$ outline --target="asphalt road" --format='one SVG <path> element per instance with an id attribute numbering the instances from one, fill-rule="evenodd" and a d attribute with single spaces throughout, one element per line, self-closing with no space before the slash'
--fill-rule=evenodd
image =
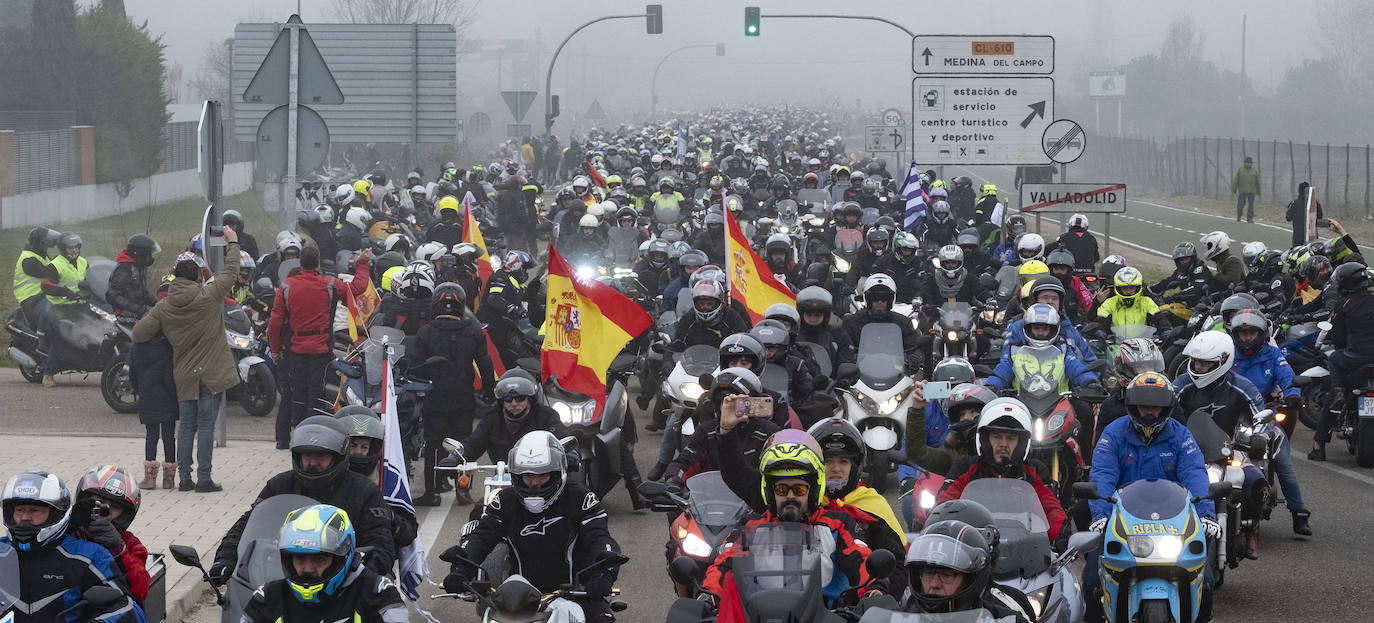
<path id="1" fill-rule="evenodd" d="M 1280 507 L 1262 529 L 1260 561 L 1248 561 L 1228 573 L 1225 587 L 1219 592 L 1216 609 L 1219 621 L 1366 620 L 1363 598 L 1368 561 L 1374 558 L 1374 541 L 1367 537 L 1370 509 L 1374 507 L 1374 472 L 1357 468 L 1340 445 L 1329 446 L 1330 463 L 1312 463 L 1301 457 L 1310 445 L 1310 431 L 1300 428 L 1293 458 L 1317 535 L 1300 539 L 1291 534 L 1288 515 Z M 101 436 L 142 434 L 135 415 L 114 414 L 103 404 L 95 376 L 83 382 L 64 381 L 62 387 L 48 390 L 26 382 L 13 370 L 0 370 L 0 394 L 5 398 L 0 413 L 0 425 L 8 433 L 93 435 Z M 663 548 L 667 536 L 665 517 L 655 514 L 637 515 L 632 512 L 623 488 L 618 488 L 604 501 L 611 514 L 612 533 L 632 560 L 621 571 L 619 586 L 631 608 L 620 616 L 625 621 L 661 620 L 673 598 L 665 570 Z M 471 507 L 451 506 L 448 494 L 442 507 L 421 509 L 421 541 L 429 553 L 429 565 L 437 583 L 446 572 L 448 566 L 437 559 L 440 552 L 455 542 Z M 270 418 L 252 418 L 230 405 L 230 439 L 271 439 Z M 480 621 L 471 603 L 426 599 L 425 603 L 442 622 Z M 644 434 L 635 456 L 644 469 L 652 464 L 660 434 Z M 195 623 L 214 623 L 219 615 L 217 608 L 205 606 L 185 619 Z M 6 452 L 30 452 L 38 458 L 41 449 L 5 448 Z M 426 596 L 439 592 L 436 586 L 421 591 Z"/>

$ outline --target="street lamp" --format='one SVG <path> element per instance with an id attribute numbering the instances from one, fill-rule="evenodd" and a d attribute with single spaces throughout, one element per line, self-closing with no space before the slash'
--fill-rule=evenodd
<path id="1" fill-rule="evenodd" d="M 646 29 L 648 34 L 661 34 L 663 29 L 663 18 L 662 5 L 656 4 L 646 5 L 645 13 L 628 15 L 610 15 L 591 20 L 577 27 L 559 44 L 549 62 L 546 74 L 545 134 L 549 134 L 557 113 L 556 100 L 552 94 L 551 89 L 552 73 L 559 54 L 569 41 L 579 32 L 589 26 L 596 23 L 609 20 L 637 18 L 642 17 L 646 19 Z"/>
<path id="2" fill-rule="evenodd" d="M 656 107 L 657 103 L 656 84 L 659 71 L 668 58 L 680 51 L 699 48 L 715 48 L 716 52 L 716 56 L 725 56 L 725 43 L 718 43 L 716 44 L 705 44 L 689 45 L 677 48 L 664 55 L 656 66 L 653 75 L 651 83 L 651 118 L 657 121 Z"/>

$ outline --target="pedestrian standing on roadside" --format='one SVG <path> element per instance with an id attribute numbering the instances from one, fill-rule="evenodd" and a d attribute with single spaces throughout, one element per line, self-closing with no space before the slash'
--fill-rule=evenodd
<path id="1" fill-rule="evenodd" d="M 335 305 L 347 297 L 346 287 L 355 296 L 361 295 L 370 283 L 369 263 L 372 249 L 364 249 L 356 261 L 353 280 L 346 285 L 337 278 L 319 274 L 320 251 L 313 247 L 306 247 L 300 254 L 301 272 L 286 278 L 276 292 L 267 330 L 267 338 L 274 361 L 285 361 L 291 372 L 288 398 L 291 404 L 289 422 L 279 412 L 274 438 L 278 449 L 288 449 L 291 429 L 310 416 L 311 410 L 324 396 L 324 381 L 327 367 L 334 357 L 331 346 Z"/>
<path id="2" fill-rule="evenodd" d="M 1307 220 L 1307 192 L 1310 186 L 1309 182 L 1304 181 L 1298 185 L 1296 198 L 1289 203 L 1286 212 L 1286 220 L 1293 223 L 1292 234 L 1292 247 L 1301 246 L 1308 242 Z M 1324 218 L 1321 204 L 1313 198 L 1316 209 L 1316 219 L 1320 220 Z"/>
<path id="3" fill-rule="evenodd" d="M 203 281 L 200 266 L 194 260 L 180 260 L 175 266 L 167 296 L 158 302 L 134 327 L 133 343 L 147 342 L 160 333 L 166 336 L 173 349 L 173 375 L 179 402 L 179 429 L 176 435 L 181 441 L 177 456 L 180 491 L 219 492 L 223 487 L 211 479 L 214 427 L 225 392 L 240 383 L 235 361 L 225 340 L 223 317 L 224 301 L 239 278 L 240 252 L 236 231 L 224 227 L 223 236 L 226 242 L 224 266 L 214 280 Z M 196 481 L 191 480 L 192 448 L 195 447 Z"/>
<path id="4" fill-rule="evenodd" d="M 1260 192 L 1261 183 L 1259 170 L 1253 166 L 1253 158 L 1248 156 L 1244 158 L 1242 167 L 1235 172 L 1231 186 L 1232 193 L 1237 195 L 1237 222 L 1240 222 L 1243 215 L 1247 223 L 1253 223 L 1254 213 L 1254 203 Z"/>
<path id="5" fill-rule="evenodd" d="M 144 478 L 137 484 L 141 490 L 153 490 L 157 488 L 159 466 L 162 468 L 162 487 L 169 490 L 175 487 L 176 452 L 175 429 L 180 414 L 174 375 L 174 354 L 172 344 L 161 334 L 147 341 L 134 344 L 130 352 L 129 367 L 130 381 L 136 392 L 139 419 L 146 429 L 145 445 Z M 164 448 L 164 462 L 158 464 L 156 450 L 160 438 Z"/>

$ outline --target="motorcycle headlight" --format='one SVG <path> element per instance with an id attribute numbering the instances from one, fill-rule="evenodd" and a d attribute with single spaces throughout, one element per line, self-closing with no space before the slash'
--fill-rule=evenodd
<path id="1" fill-rule="evenodd" d="M 1032 428 L 1033 438 L 1037 441 L 1043 440 L 1045 437 L 1045 432 L 1046 428 L 1044 419 L 1035 419 Z"/>
<path id="2" fill-rule="evenodd" d="M 699 400 L 701 396 L 705 393 L 705 389 L 697 382 L 685 382 L 678 387 L 685 400 L 694 402 Z"/>
<path id="3" fill-rule="evenodd" d="M 1052 584 L 1035 591 L 1026 592 L 1025 594 L 1033 609 L 1036 619 L 1039 620 L 1044 611 L 1053 587 Z"/>
<path id="4" fill-rule="evenodd" d="M 240 350 L 247 350 L 252 348 L 253 344 L 253 340 L 250 336 L 239 334 L 226 330 L 226 337 L 227 341 L 232 348 Z"/>
<path id="5" fill-rule="evenodd" d="M 920 492 L 918 501 L 920 508 L 928 510 L 933 508 L 936 504 L 936 496 L 931 492 L 927 490 L 924 490 Z"/>
<path id="6" fill-rule="evenodd" d="M 583 265 L 575 268 L 575 275 L 577 280 L 585 283 L 593 280 L 597 276 L 595 267 L 588 265 Z"/>
<path id="7" fill-rule="evenodd" d="M 787 225 L 782 225 L 778 227 L 778 233 L 785 233 L 783 234 L 789 233 L 790 229 Z"/>
<path id="8" fill-rule="evenodd" d="M 706 558 L 710 556 L 711 552 L 711 547 L 700 537 L 693 533 L 688 533 L 682 540 L 682 549 L 689 555 L 700 558 Z"/>
<path id="9" fill-rule="evenodd" d="M 1136 558 L 1148 558 L 1154 553 L 1155 545 L 1153 537 L 1140 535 L 1127 536 L 1127 544 L 1130 551 Z"/>
<path id="10" fill-rule="evenodd" d="M 893 396 L 878 406 L 878 412 L 883 415 L 892 415 L 899 407 L 902 403 L 905 396 L 902 392 Z"/>
<path id="11" fill-rule="evenodd" d="M 955 342 L 959 341 L 959 333 L 954 330 L 949 330 L 946 334 L 946 339 L 951 342 Z"/>
<path id="12" fill-rule="evenodd" d="M 1176 559 L 1181 552 L 1182 546 L 1182 542 L 1179 537 L 1171 535 L 1155 537 L 1155 552 L 1159 558 Z"/>
<path id="13" fill-rule="evenodd" d="M 1208 464 L 1207 469 L 1210 484 L 1211 483 L 1220 482 L 1222 475 L 1222 468 L 1214 464 Z"/>
<path id="14" fill-rule="evenodd" d="M 847 273 L 850 269 L 850 262 L 844 258 L 837 255 L 834 258 L 835 267 L 838 273 Z"/>
<path id="15" fill-rule="evenodd" d="M 581 403 L 571 403 L 564 401 L 556 401 L 553 405 L 553 409 L 558 415 L 561 422 L 565 425 L 574 425 L 588 423 L 592 420 L 595 410 L 595 400 L 589 400 Z"/>

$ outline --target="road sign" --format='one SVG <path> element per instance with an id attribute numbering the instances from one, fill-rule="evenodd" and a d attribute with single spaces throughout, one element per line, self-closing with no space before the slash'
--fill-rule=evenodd
<path id="1" fill-rule="evenodd" d="M 330 140 L 329 131 L 322 117 L 311 108 L 302 105 L 297 107 L 297 130 L 295 139 L 296 159 L 295 174 L 309 173 L 322 164 L 328 152 Z M 260 124 L 257 139 L 257 153 L 259 162 L 267 170 L 283 176 L 289 175 L 287 168 L 289 138 L 288 131 L 288 105 L 282 105 L 271 111 Z"/>
<path id="2" fill-rule="evenodd" d="M 501 94 L 513 117 L 517 123 L 522 122 L 524 117 L 527 113 L 530 106 L 538 94 L 532 91 L 502 91 Z"/>
<path id="3" fill-rule="evenodd" d="M 587 111 L 587 118 L 592 120 L 603 121 L 608 119 L 608 118 L 598 100 L 594 100 Z"/>
<path id="4" fill-rule="evenodd" d="M 913 80 L 913 108 L 912 139 L 914 160 L 925 165 L 972 164 L 1003 165 L 1046 164 L 1048 160 L 1040 143 L 1045 128 L 1053 117 L 1054 81 L 1048 77 L 918 77 Z"/>
<path id="5" fill-rule="evenodd" d="M 1062 164 L 1068 164 L 1074 162 L 1084 153 L 1086 145 L 1086 137 L 1082 128 L 1078 123 L 1065 119 L 1059 119 L 1054 121 L 1046 127 L 1042 137 L 1042 144 L 1045 155 L 1055 162 Z"/>
<path id="6" fill-rule="evenodd" d="M 889 108 L 884 110 L 883 110 L 880 116 L 881 123 L 886 126 L 904 126 L 904 118 L 900 110 L 896 108 Z"/>
<path id="7" fill-rule="evenodd" d="M 903 152 L 908 148 L 907 127 L 883 125 L 885 126 L 866 126 L 865 131 L 865 151 L 872 153 L 887 152 Z"/>
<path id="8" fill-rule="evenodd" d="M 221 195 L 224 151 L 223 146 L 223 128 L 221 120 L 220 103 L 216 101 L 204 101 L 203 108 L 198 127 L 198 150 L 197 169 L 205 196 L 212 204 L 219 201 Z"/>
<path id="9" fill-rule="evenodd" d="M 646 6 L 646 28 L 647 34 L 662 34 L 663 30 L 663 8 L 661 4 L 650 4 Z"/>
<path id="10" fill-rule="evenodd" d="M 473 114 L 467 125 L 467 129 L 471 131 L 474 135 L 483 135 L 490 131 L 492 124 L 490 116 L 480 111 Z"/>
<path id="11" fill-rule="evenodd" d="M 1022 212 L 1035 212 L 1052 213 L 1059 212 L 1104 213 L 1124 213 L 1126 209 L 1126 184 L 1120 183 L 1022 183 L 1020 190 Z"/>
<path id="12" fill-rule="evenodd" d="M 984 35 L 919 35 L 913 38 L 913 70 L 917 75 L 932 74 L 1052 74 L 1054 69 L 1054 37 L 1046 35 L 1016 35 L 1006 36 Z"/>
<path id="13" fill-rule="evenodd" d="M 521 138 L 529 136 L 532 136 L 531 124 L 507 124 L 507 138 Z"/>
<path id="14" fill-rule="evenodd" d="M 1117 98 L 1125 96 L 1126 88 L 1126 73 L 1119 71 L 1099 72 L 1090 73 L 1088 82 L 1089 90 L 1089 96 L 1093 98 Z"/>
<path id="15" fill-rule="evenodd" d="M 287 22 L 288 26 L 279 32 L 272 46 L 243 93 L 243 102 L 279 105 L 289 103 L 290 75 L 290 42 L 292 29 L 299 30 L 297 101 L 306 104 L 343 104 L 344 97 L 328 66 L 308 31 L 302 27 L 291 27 L 302 23 L 299 16 L 293 15 Z"/>

